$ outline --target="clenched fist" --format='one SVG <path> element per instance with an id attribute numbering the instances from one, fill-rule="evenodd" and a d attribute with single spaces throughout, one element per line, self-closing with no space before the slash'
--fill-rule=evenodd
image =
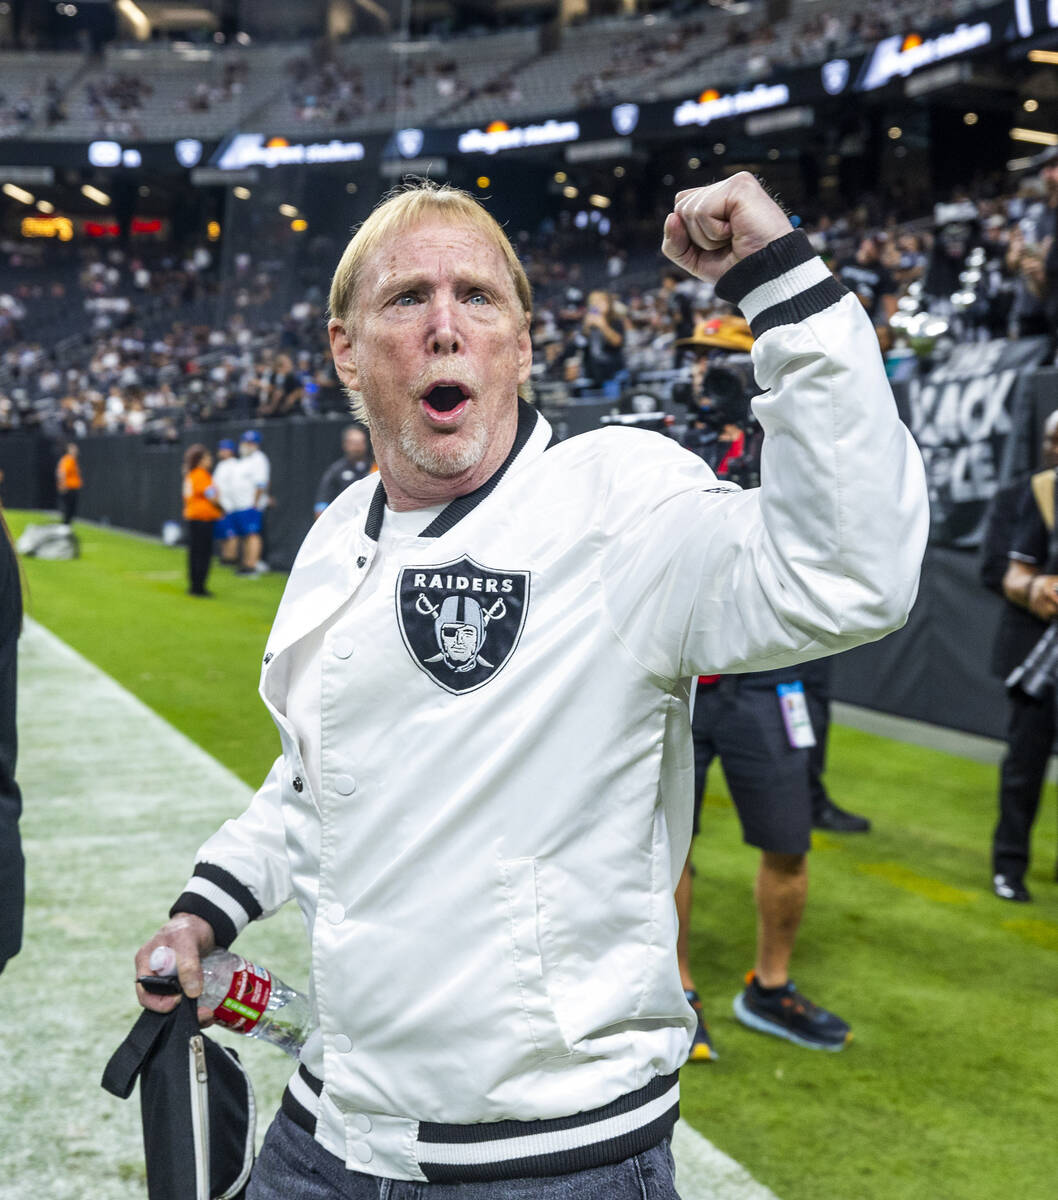
<path id="1" fill-rule="evenodd" d="M 744 171 L 725 180 L 706 186 L 682 191 L 677 194 L 673 211 L 665 220 L 662 251 L 669 259 L 698 278 L 714 282 L 738 262 L 792 231 L 790 222 L 781 208 L 767 193 L 755 177 Z"/>

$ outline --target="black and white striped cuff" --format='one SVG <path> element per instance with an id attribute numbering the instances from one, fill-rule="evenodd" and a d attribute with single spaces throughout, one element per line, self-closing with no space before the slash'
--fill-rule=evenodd
<path id="1" fill-rule="evenodd" d="M 212 863 L 197 863 L 185 889 L 170 910 L 170 916 L 183 912 L 199 916 L 212 926 L 217 946 L 227 949 L 246 925 L 261 916 L 262 908 L 248 888 L 226 870 Z"/>
<path id="2" fill-rule="evenodd" d="M 481 1182 L 553 1176 L 614 1164 L 646 1151 L 671 1135 L 679 1113 L 678 1072 L 654 1079 L 645 1086 L 602 1107 L 563 1118 L 533 1121 L 508 1121 L 463 1125 L 419 1122 L 415 1150 L 420 1169 L 429 1182 Z M 301 1065 L 282 1096 L 282 1110 L 309 1134 L 314 1134 L 322 1084 Z"/>
<path id="3" fill-rule="evenodd" d="M 755 338 L 780 325 L 795 323 L 824 310 L 840 300 L 848 290 L 835 279 L 802 231 L 794 230 L 738 263 L 722 276 L 716 285 L 716 296 L 739 307 Z"/>
<path id="4" fill-rule="evenodd" d="M 303 1066 L 300 1065 L 284 1091 L 281 1101 L 281 1109 L 287 1116 L 309 1134 L 314 1136 L 316 1131 L 317 1117 L 323 1083 Z"/>

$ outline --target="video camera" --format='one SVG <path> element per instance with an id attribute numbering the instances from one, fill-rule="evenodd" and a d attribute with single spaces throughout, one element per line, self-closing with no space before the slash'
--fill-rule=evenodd
<path id="1" fill-rule="evenodd" d="M 675 385 L 672 398 L 689 409 L 690 421 L 683 444 L 704 459 L 715 469 L 724 456 L 724 444 L 719 436 L 732 425 L 743 433 L 745 449 L 739 458 L 727 460 L 725 477 L 745 488 L 759 486 L 760 429 L 752 413 L 750 401 L 760 390 L 755 382 L 750 355 L 739 353 L 708 364 L 699 386 L 689 381 Z"/>
<path id="2" fill-rule="evenodd" d="M 1050 624 L 1021 664 L 1012 671 L 1005 681 L 1006 688 L 1012 692 L 1017 691 L 1034 700 L 1044 700 L 1054 689 L 1058 680 L 1058 620 Z"/>

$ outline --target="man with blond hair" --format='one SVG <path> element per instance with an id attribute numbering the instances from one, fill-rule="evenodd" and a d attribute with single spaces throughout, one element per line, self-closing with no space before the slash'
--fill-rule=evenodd
<path id="1" fill-rule="evenodd" d="M 521 398 L 531 371 L 529 282 L 500 227 L 469 195 L 444 186 L 417 184 L 386 198 L 351 240 L 333 278 L 329 331 L 337 372 L 370 432 L 380 475 L 351 484 L 320 517 L 300 550 L 267 645 L 259 690 L 279 729 L 282 752 L 246 812 L 208 839 L 166 925 L 137 952 L 140 975 L 157 945 L 173 947 L 186 994 L 201 994 L 200 956 L 292 898 L 301 906 L 311 946 L 311 996 L 319 1026 L 308 1039 L 249 1185 L 249 1200 L 420 1200 L 433 1194 L 468 1200 L 670 1200 L 676 1195 L 669 1139 L 678 1111 L 678 1075 L 696 1025 L 676 969 L 673 891 L 691 837 L 690 678 L 701 673 L 759 669 L 836 651 L 899 627 L 913 601 L 928 522 L 921 462 L 896 413 L 869 322 L 755 179 L 744 174 L 678 195 L 664 226 L 664 253 L 742 308 L 754 329 L 759 418 L 767 430 L 763 486 L 754 494 L 720 483 L 701 460 L 651 432 L 609 428 L 557 444 L 546 421 Z M 162 1012 L 176 1002 L 139 991 L 142 1003 Z"/>

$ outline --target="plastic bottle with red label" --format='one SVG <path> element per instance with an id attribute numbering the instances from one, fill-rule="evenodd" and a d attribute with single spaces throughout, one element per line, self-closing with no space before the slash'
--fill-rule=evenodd
<path id="1" fill-rule="evenodd" d="M 296 1059 L 314 1024 L 308 998 L 262 967 L 230 951 L 217 949 L 202 958 L 203 990 L 197 1004 L 211 1009 L 217 1022 L 236 1032 L 271 1042 Z M 176 969 L 175 955 L 170 947 L 158 947 L 151 953 L 150 966 L 158 975 L 173 975 Z"/>

